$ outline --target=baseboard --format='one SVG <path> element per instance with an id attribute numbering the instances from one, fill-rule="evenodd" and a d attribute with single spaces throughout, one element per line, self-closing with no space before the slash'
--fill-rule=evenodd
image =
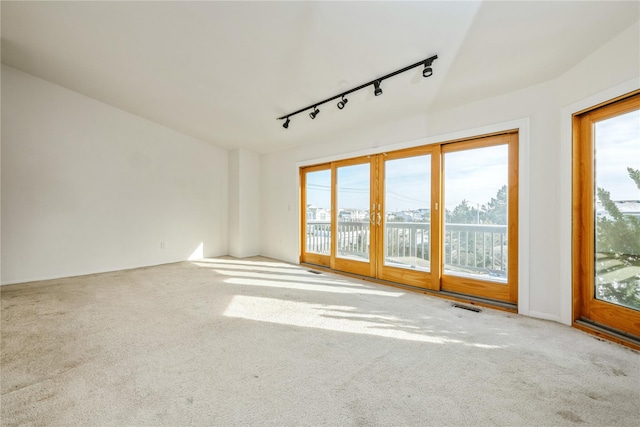
<path id="1" fill-rule="evenodd" d="M 73 278 L 89 276 L 100 274 L 104 274 L 122 271 L 126 271 L 140 269 L 184 262 L 192 262 L 194 261 L 182 260 L 178 260 L 174 261 L 169 261 L 156 264 L 134 266 L 108 270 L 87 272 L 72 273 L 65 275 L 57 275 L 38 278 L 20 279 L 18 280 L 1 282 L 0 286 L 8 286 L 25 284 L 48 281 Z"/>

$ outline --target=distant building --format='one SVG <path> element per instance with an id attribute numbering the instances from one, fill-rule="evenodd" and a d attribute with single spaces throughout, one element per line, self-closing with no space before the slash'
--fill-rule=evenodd
<path id="1" fill-rule="evenodd" d="M 633 216 L 640 219 L 640 200 L 623 200 L 619 201 L 614 201 L 615 205 L 620 211 L 624 215 Z M 611 217 L 600 202 L 596 202 L 596 215 L 599 217 L 603 217 L 611 219 Z"/>
<path id="2" fill-rule="evenodd" d="M 622 201 L 615 201 L 616 205 L 622 214 L 626 215 L 633 216 L 640 218 L 640 200 L 626 200 Z"/>
<path id="3" fill-rule="evenodd" d="M 307 209 L 306 214 L 307 221 L 331 221 L 331 210 L 326 208 L 319 208 L 311 204 L 307 205 Z"/>
<path id="4" fill-rule="evenodd" d="M 346 221 L 350 221 L 355 222 L 367 220 L 369 219 L 369 212 L 367 211 L 356 209 L 341 209 L 338 214 L 341 220 Z"/>
<path id="5" fill-rule="evenodd" d="M 430 216 L 428 209 L 418 209 L 416 210 L 408 210 L 390 213 L 387 214 L 387 221 L 410 222 L 424 222 L 429 220 Z"/>

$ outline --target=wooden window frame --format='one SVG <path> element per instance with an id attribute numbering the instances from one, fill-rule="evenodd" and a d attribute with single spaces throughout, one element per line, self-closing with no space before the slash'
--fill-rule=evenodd
<path id="1" fill-rule="evenodd" d="M 444 274 L 444 269 L 442 265 L 441 286 L 442 290 L 448 290 L 495 300 L 517 304 L 518 296 L 519 232 L 519 215 L 518 211 L 519 201 L 518 193 L 519 189 L 518 161 L 519 157 L 518 145 L 518 131 L 509 131 L 508 132 L 452 143 L 443 144 L 442 150 L 443 154 L 465 150 L 503 145 L 508 145 L 509 156 L 508 161 L 508 235 L 507 239 L 509 251 L 507 273 L 508 286 L 494 284 L 490 282 L 472 278 Z M 445 172 L 446 164 L 441 169 L 441 174 Z M 444 218 L 441 218 L 441 222 L 444 228 Z M 444 215 L 444 208 L 439 215 Z M 443 204 L 444 192 L 441 196 Z M 444 186 L 443 175 L 441 181 Z"/>
<path id="2" fill-rule="evenodd" d="M 316 165 L 304 166 L 299 169 L 300 177 L 301 216 L 300 263 L 328 268 L 335 272 L 365 277 L 370 280 L 433 291 L 436 296 L 442 291 L 448 291 L 445 297 L 459 300 L 455 295 L 461 297 L 478 298 L 476 302 L 485 300 L 489 306 L 493 300 L 497 304 L 496 308 L 517 311 L 519 281 L 519 129 L 511 129 L 492 133 L 369 155 L 338 160 Z M 380 266 L 384 251 L 383 246 L 379 243 L 382 238 L 382 233 L 377 226 L 371 229 L 371 243 L 372 248 L 370 263 L 365 267 L 350 271 L 338 268 L 340 263 L 334 255 L 336 251 L 336 226 L 331 229 L 331 256 L 319 255 L 306 252 L 306 173 L 321 170 L 331 170 L 332 203 L 332 223 L 336 224 L 337 209 L 336 172 L 336 167 L 363 163 L 369 160 L 371 167 L 371 197 L 382 205 L 386 202 L 380 198 L 384 191 L 384 174 L 383 165 L 385 157 L 400 158 L 429 153 L 432 157 L 431 176 L 431 210 L 439 225 L 431 227 L 431 258 L 432 262 L 428 278 L 423 281 L 409 271 L 396 271 L 392 268 Z M 509 250 L 507 286 L 500 284 L 498 290 L 495 284 L 477 279 L 448 275 L 444 276 L 443 238 L 441 229 L 444 225 L 443 185 L 444 173 L 442 164 L 444 153 L 469 149 L 486 147 L 507 144 L 509 152 L 508 167 L 508 244 Z M 384 274 L 380 274 L 383 267 L 388 271 Z M 513 308 L 505 308 L 504 304 L 513 305 Z M 352 265 L 347 260 L 345 265 Z"/>
<path id="3" fill-rule="evenodd" d="M 595 248 L 595 216 L 593 210 L 595 200 L 594 167 L 593 123 L 634 110 L 640 105 L 640 89 L 576 113 L 572 116 L 572 283 L 572 322 L 575 327 L 640 350 L 640 324 L 638 311 L 611 303 L 595 299 L 595 268 L 594 264 Z"/>
<path id="4" fill-rule="evenodd" d="M 315 253 L 307 253 L 306 248 L 307 243 L 306 240 L 307 215 L 306 202 L 306 174 L 309 173 L 328 170 L 332 177 L 333 173 L 330 163 L 326 163 L 302 168 L 300 168 L 300 200 L 303 205 L 301 208 L 300 235 L 300 262 L 312 264 L 327 267 L 331 267 L 330 262 L 330 255 L 326 255 Z M 333 248 L 334 232 L 332 228 L 331 235 L 331 244 Z M 333 193 L 330 197 L 333 198 Z"/>

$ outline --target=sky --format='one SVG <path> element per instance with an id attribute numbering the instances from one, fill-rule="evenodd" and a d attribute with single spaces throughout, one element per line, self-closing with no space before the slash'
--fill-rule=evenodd
<path id="1" fill-rule="evenodd" d="M 445 207 L 452 209 L 465 199 L 474 205 L 487 203 L 506 182 L 507 169 L 506 146 L 479 149 L 445 154 Z M 385 188 L 387 212 L 430 208 L 431 168 L 430 155 L 422 155 L 409 158 L 390 160 L 385 163 Z M 338 208 L 350 208 L 370 210 L 369 199 L 370 171 L 369 164 L 338 167 Z M 326 208 L 330 207 L 330 185 L 331 177 L 330 170 L 307 173 L 307 203 Z"/>
<path id="2" fill-rule="evenodd" d="M 640 200 L 640 191 L 628 174 L 627 167 L 631 167 L 640 171 L 640 109 L 629 113 L 598 122 L 595 126 L 595 159 L 596 185 L 610 192 L 612 200 L 616 201 L 623 200 Z"/>
<path id="3" fill-rule="evenodd" d="M 320 208 L 329 208 L 331 204 L 331 197 L 330 193 L 331 181 L 331 170 L 324 170 L 322 171 L 311 172 L 306 174 L 306 201 L 307 205 L 311 204 Z"/>
<path id="4" fill-rule="evenodd" d="M 487 204 L 497 193 L 499 189 L 508 183 L 508 145 L 500 145 L 456 152 L 444 153 L 444 203 L 446 209 L 452 210 L 464 200 L 468 201 L 470 205 L 476 208 Z"/>
<path id="5" fill-rule="evenodd" d="M 613 200 L 640 200 L 640 192 L 628 175 L 627 166 L 640 170 L 640 110 L 598 122 L 595 127 L 596 173 L 596 185 L 610 191 Z M 444 154 L 444 196 L 446 209 L 452 210 L 465 199 L 474 207 L 486 205 L 507 182 L 508 149 L 506 145 L 495 146 L 448 153 Z M 430 155 L 423 155 L 408 158 L 385 161 L 385 183 L 387 212 L 428 208 L 430 203 Z M 369 199 L 370 172 L 368 164 L 338 167 L 338 207 L 370 210 Z M 331 173 L 327 170 L 307 174 L 307 203 L 326 208 L 330 208 L 330 195 Z"/>
<path id="6" fill-rule="evenodd" d="M 424 209 L 430 208 L 431 170 L 431 155 L 422 155 L 408 158 L 389 160 L 385 162 L 385 181 L 386 207 L 387 212 L 393 212 L 405 210 Z"/>

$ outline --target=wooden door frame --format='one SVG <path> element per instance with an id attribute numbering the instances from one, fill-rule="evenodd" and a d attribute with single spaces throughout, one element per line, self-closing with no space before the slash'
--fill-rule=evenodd
<path id="1" fill-rule="evenodd" d="M 337 202 L 338 192 L 337 169 L 340 167 L 345 167 L 365 164 L 369 164 L 370 170 L 370 190 L 369 203 L 377 198 L 377 191 L 375 183 L 376 177 L 376 157 L 370 155 L 331 162 L 332 174 L 332 224 L 336 224 L 332 229 L 331 269 L 368 277 L 375 277 L 375 247 L 373 246 L 377 240 L 377 231 L 379 227 L 370 225 L 370 231 L 369 242 L 370 246 L 368 262 L 358 261 L 337 257 L 337 226 L 338 206 Z"/>
<path id="2" fill-rule="evenodd" d="M 439 199 L 440 195 L 439 184 L 440 144 L 434 144 L 387 152 L 378 155 L 378 187 L 377 191 L 382 213 L 386 213 L 385 185 L 386 181 L 385 162 L 389 160 L 401 159 L 425 155 L 430 155 L 430 178 L 431 182 L 430 191 L 430 206 L 431 211 L 429 248 L 430 252 L 430 267 L 429 272 L 419 271 L 384 265 L 384 244 L 386 219 L 384 214 L 382 222 L 378 227 L 378 235 L 379 243 L 376 247 L 377 253 L 376 277 L 379 279 L 436 291 L 440 289 L 440 255 L 439 246 L 440 238 L 439 221 Z"/>
<path id="3" fill-rule="evenodd" d="M 507 284 L 495 284 L 488 281 L 468 277 L 448 275 L 444 274 L 444 257 L 442 257 L 441 276 L 441 289 L 454 292 L 516 304 L 518 300 L 519 274 L 518 268 L 519 262 L 519 133 L 517 129 L 499 134 L 480 137 L 448 144 L 442 144 L 442 157 L 447 153 L 503 145 L 507 145 L 508 149 L 508 216 L 507 223 L 508 235 L 507 239 L 508 245 Z M 444 169 L 446 165 L 440 167 L 442 188 L 444 188 Z M 444 216 L 445 210 L 440 211 L 442 228 L 444 229 L 445 220 Z M 441 189 L 441 206 L 444 201 L 444 193 Z M 444 240 L 440 247 L 444 253 Z"/>
<path id="4" fill-rule="evenodd" d="M 640 337 L 640 313 L 635 310 L 600 300 L 595 299 L 595 268 L 594 264 L 595 250 L 595 216 L 593 210 L 595 200 L 594 169 L 593 123 L 640 108 L 640 91 L 635 91 L 574 114 L 572 118 L 572 243 L 572 324 L 584 330 L 583 320 L 608 327 L 614 330 Z"/>
<path id="5" fill-rule="evenodd" d="M 483 134 L 388 152 L 399 158 L 430 150 L 432 154 L 431 208 L 432 212 L 431 247 L 431 283 L 397 283 L 433 291 L 441 291 L 448 284 L 462 285 L 466 293 L 460 293 L 461 297 L 465 295 L 517 305 L 519 285 L 519 242 L 520 222 L 519 217 L 520 155 L 520 126 Z M 460 150 L 476 147 L 498 145 L 507 143 L 509 147 L 509 156 L 508 165 L 509 171 L 508 196 L 509 200 L 508 239 L 509 252 L 507 286 L 502 285 L 508 292 L 494 292 L 490 290 L 492 284 L 481 280 L 462 278 L 451 276 L 443 277 L 444 261 L 442 254 L 444 242 L 441 229 L 444 225 L 442 156 L 448 145 L 450 151 L 455 151 L 453 143 Z M 337 208 L 336 202 L 337 194 L 334 187 L 336 180 L 336 165 L 354 164 L 363 163 L 357 159 L 369 159 L 377 177 L 371 174 L 371 194 L 372 200 L 381 198 L 382 186 L 380 176 L 381 161 L 376 160 L 383 157 L 386 153 L 378 153 L 325 163 L 319 166 L 330 164 L 332 172 L 332 222 L 336 224 Z M 383 259 L 383 249 L 379 243 L 382 234 L 377 225 L 371 229 L 370 245 L 375 245 L 375 259 Z M 377 266 L 371 262 L 372 269 L 363 273 L 355 272 L 354 274 L 370 277 L 377 281 Z M 335 254 L 336 236 L 336 227 L 332 227 L 332 255 Z M 302 206 L 303 217 L 301 230 L 303 234 L 306 227 L 306 207 Z M 314 166 L 301 166 L 301 186 L 305 185 L 302 174 Z M 329 266 L 324 265 L 338 272 L 333 255 Z M 305 243 L 304 237 L 301 241 L 301 262 L 305 262 L 302 256 Z M 436 216 L 439 222 L 437 227 L 433 226 Z M 302 194 L 301 200 L 306 204 L 306 196 Z M 502 138 L 504 142 L 495 142 L 496 138 Z"/>
<path id="6" fill-rule="evenodd" d="M 331 263 L 331 255 L 324 255 L 316 253 L 308 253 L 306 250 L 307 242 L 306 237 L 307 217 L 307 211 L 306 207 L 307 202 L 306 187 L 306 174 L 310 172 L 314 172 L 326 170 L 330 171 L 331 176 L 334 174 L 331 171 L 331 163 L 325 163 L 323 164 L 315 165 L 299 169 L 300 189 L 301 212 L 300 231 L 300 262 L 323 266 L 330 267 Z M 329 189 L 333 194 L 333 187 Z M 331 240 L 333 245 L 333 234 Z M 329 187 L 332 187 L 331 182 Z"/>

